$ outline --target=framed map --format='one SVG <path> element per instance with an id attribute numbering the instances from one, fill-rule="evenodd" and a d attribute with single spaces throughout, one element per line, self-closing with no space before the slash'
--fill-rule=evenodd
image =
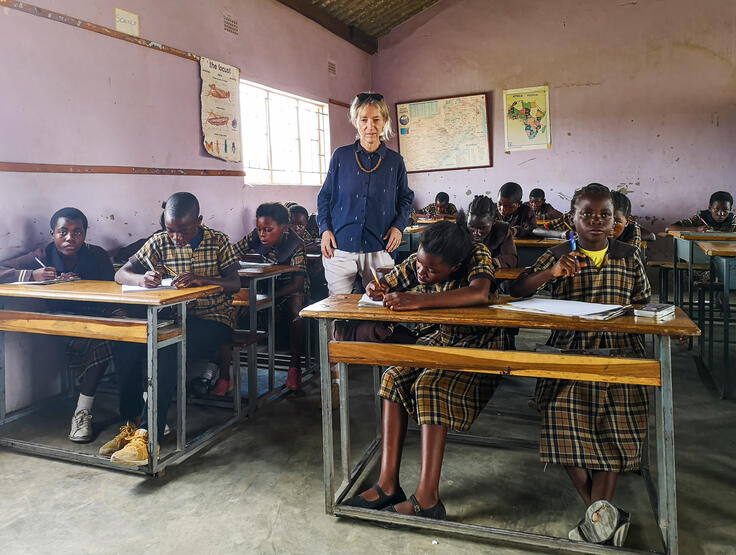
<path id="1" fill-rule="evenodd" d="M 504 121 L 504 148 L 505 152 L 551 148 L 551 140 L 549 106 L 549 86 L 539 86 L 526 88 L 503 90 Z"/>
<path id="2" fill-rule="evenodd" d="M 488 167 L 492 166 L 490 138 L 490 112 L 488 108 L 488 95 L 483 93 L 464 96 L 449 97 L 397 103 L 396 108 L 397 117 L 399 150 L 404 158 L 408 172 L 421 172 Z"/>

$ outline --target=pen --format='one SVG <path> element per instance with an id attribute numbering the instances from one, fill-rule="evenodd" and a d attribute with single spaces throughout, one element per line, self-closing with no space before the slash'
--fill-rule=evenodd
<path id="1" fill-rule="evenodd" d="M 572 227 L 565 221 L 563 219 L 563 223 L 570 231 L 574 231 Z"/>
<path id="2" fill-rule="evenodd" d="M 164 264 L 164 268 L 175 278 L 179 275 L 178 274 L 170 268 Z"/>
<path id="3" fill-rule="evenodd" d="M 152 264 L 148 258 L 149 257 L 145 257 L 144 259 L 146 263 L 150 269 L 150 270 L 155 272 L 155 269 Z"/>
<path id="4" fill-rule="evenodd" d="M 38 257 L 34 257 L 34 259 L 42 268 L 46 268 L 46 266 Z"/>
<path id="5" fill-rule="evenodd" d="M 571 247 L 571 251 L 576 251 L 576 242 L 574 234 L 572 234 L 569 239 L 569 240 Z"/>
<path id="6" fill-rule="evenodd" d="M 381 286 L 376 273 L 374 269 L 372 267 L 371 269 L 372 274 L 373 276 L 377 287 L 378 285 L 379 289 Z"/>
<path id="7" fill-rule="evenodd" d="M 701 221 L 706 227 L 710 227 L 705 220 L 701 217 L 703 216 L 698 215 L 698 217 Z"/>

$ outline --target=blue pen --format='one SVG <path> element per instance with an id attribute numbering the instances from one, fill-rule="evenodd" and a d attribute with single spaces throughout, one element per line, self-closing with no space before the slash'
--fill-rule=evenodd
<path id="1" fill-rule="evenodd" d="M 571 251 L 576 251 L 576 242 L 574 234 L 571 234 L 569 240 L 571 247 Z"/>

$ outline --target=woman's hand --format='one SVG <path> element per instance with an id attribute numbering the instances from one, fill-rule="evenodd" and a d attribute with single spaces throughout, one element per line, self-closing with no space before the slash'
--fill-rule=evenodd
<path id="1" fill-rule="evenodd" d="M 573 277 L 580 273 L 581 268 L 587 267 L 587 263 L 585 260 L 586 256 L 577 251 L 573 251 L 561 257 L 558 261 L 551 269 L 553 278 L 557 278 L 565 276 Z"/>
<path id="2" fill-rule="evenodd" d="M 54 267 L 47 266 L 47 267 L 37 269 L 32 271 L 32 277 L 33 281 L 43 281 L 56 279 L 57 273 Z"/>
<path id="3" fill-rule="evenodd" d="M 397 249 L 400 244 L 402 236 L 402 232 L 395 227 L 391 226 L 383 238 L 384 240 L 388 239 L 385 250 L 390 253 Z M 324 245 L 324 239 L 323 242 Z"/>
<path id="4" fill-rule="evenodd" d="M 373 300 L 382 300 L 389 290 L 389 286 L 387 284 L 380 282 L 382 283 L 377 284 L 375 280 L 371 280 L 366 288 L 366 294 Z"/>
<path id="5" fill-rule="evenodd" d="M 331 230 L 326 230 L 321 237 L 321 251 L 323 256 L 327 259 L 331 259 L 333 256 L 333 250 L 337 248 L 336 240 L 334 235 Z"/>
<path id="6" fill-rule="evenodd" d="M 402 311 L 415 310 L 423 308 L 420 299 L 421 295 L 416 293 L 395 292 L 384 294 L 383 303 L 385 307 L 395 311 Z"/>

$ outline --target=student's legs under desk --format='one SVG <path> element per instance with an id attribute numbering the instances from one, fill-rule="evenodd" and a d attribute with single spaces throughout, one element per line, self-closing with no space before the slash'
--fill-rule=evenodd
<path id="1" fill-rule="evenodd" d="M 376 435 L 355 466 L 351 468 L 348 390 L 348 373 L 346 364 L 337 363 L 341 383 L 340 394 L 340 427 L 342 483 L 336 488 L 335 477 L 330 383 L 331 377 L 328 355 L 329 325 L 327 320 L 319 319 L 322 409 L 325 503 L 326 513 L 336 515 L 404 525 L 449 533 L 532 546 L 538 546 L 575 552 L 611 552 L 611 547 L 593 544 L 572 542 L 562 538 L 449 521 L 438 521 L 416 517 L 339 505 L 355 486 L 362 483 L 379 459 L 381 440 L 379 431 L 381 416 L 380 405 L 376 403 Z M 655 388 L 655 416 L 657 435 L 657 504 L 654 508 L 666 553 L 677 554 L 677 518 L 675 498 L 674 439 L 670 345 L 670 337 L 655 337 L 655 353 L 661 364 L 662 387 Z M 448 433 L 447 440 L 480 445 L 495 445 L 525 449 L 538 449 L 538 442 L 521 439 L 498 439 L 462 433 Z M 646 480 L 652 480 L 646 468 L 647 456 L 642 459 L 642 474 Z M 615 553 L 638 552 L 624 548 L 614 548 Z M 374 366 L 374 379 L 379 376 Z"/>

